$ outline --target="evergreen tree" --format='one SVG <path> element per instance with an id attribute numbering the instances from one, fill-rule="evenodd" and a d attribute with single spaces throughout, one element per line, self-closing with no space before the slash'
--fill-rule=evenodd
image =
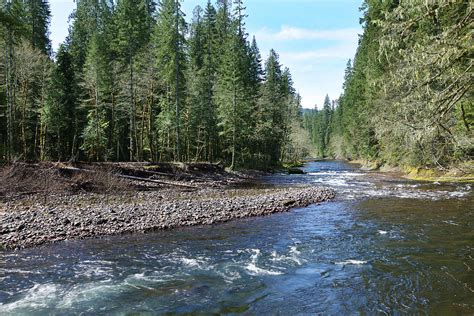
<path id="1" fill-rule="evenodd" d="M 219 27 L 229 30 L 222 44 L 221 58 L 219 66 L 216 93 L 216 97 L 218 104 L 218 117 L 222 148 L 230 163 L 230 168 L 236 168 L 238 156 L 242 154 L 243 144 L 243 137 L 248 132 L 247 117 L 248 119 L 249 100 L 246 88 L 248 81 L 248 71 L 241 71 L 249 69 L 248 64 L 249 59 L 247 54 L 248 50 L 243 18 L 245 9 L 240 1 L 235 1 L 234 18 L 223 16 L 228 11 L 230 4 L 224 1 L 220 5 L 218 13 L 220 23 L 218 25 L 218 32 L 224 32 Z M 225 21 L 232 21 L 230 25 Z"/>
<path id="2" fill-rule="evenodd" d="M 137 106 L 136 93 L 136 82 L 135 63 L 137 54 L 150 41 L 152 19 L 150 17 L 150 11 L 149 1 L 143 0 L 138 1 L 126 0 L 120 0 L 117 5 L 116 18 L 117 31 L 116 46 L 119 57 L 123 66 L 123 74 L 125 78 L 126 86 L 122 91 L 122 103 L 127 110 L 129 119 L 128 125 L 129 153 L 129 160 L 133 161 L 138 154 L 137 139 L 136 110 Z"/>
<path id="3" fill-rule="evenodd" d="M 5 18 L 1 23 L 5 35 L 4 40 L 4 82 L 6 119 L 6 158 L 22 157 L 24 159 L 36 159 L 38 154 L 39 136 L 37 129 L 40 119 L 40 110 L 44 105 L 45 87 L 48 81 L 49 61 L 40 51 L 33 46 L 33 30 L 36 35 L 40 35 L 40 31 L 32 29 L 32 21 L 39 17 L 32 6 L 36 4 L 27 1 L 14 0 L 3 2 L 1 8 Z M 43 36 L 47 37 L 47 29 L 49 22 L 49 12 L 47 11 L 41 16 L 44 20 Z M 40 4 L 45 6 L 48 4 Z"/>
<path id="4" fill-rule="evenodd" d="M 409 2 L 365 0 L 363 7 L 364 16 L 362 20 L 364 29 L 353 64 L 348 62 L 345 75 L 344 91 L 335 109 L 331 120 L 330 147 L 325 149 L 328 155 L 358 159 L 375 160 L 382 164 L 418 166 L 446 166 L 472 160 L 474 150 L 472 144 L 472 82 L 469 58 L 469 19 L 472 15 L 472 8 L 464 1 Z"/>
<path id="5" fill-rule="evenodd" d="M 28 9 L 28 18 L 27 18 L 29 25 L 28 27 L 31 38 L 31 42 L 32 46 L 47 55 L 51 55 L 51 43 L 49 39 L 49 29 L 50 19 L 51 13 L 49 4 L 47 0 L 26 0 L 27 5 Z"/>
<path id="6" fill-rule="evenodd" d="M 265 69 L 266 79 L 262 86 L 262 94 L 259 102 L 257 131 L 261 146 L 261 152 L 264 156 L 267 163 L 272 163 L 278 161 L 280 157 L 281 143 L 283 135 L 283 130 L 282 126 L 284 115 L 284 91 L 282 87 L 282 72 L 277 53 L 273 50 L 271 50 L 265 65 Z"/>
<path id="7" fill-rule="evenodd" d="M 212 98 L 212 86 L 209 88 L 209 74 L 214 71 L 209 69 L 209 54 L 206 54 L 206 46 L 213 43 L 207 43 L 206 26 L 203 16 L 202 8 L 196 7 L 194 11 L 194 17 L 191 26 L 189 45 L 190 65 L 188 68 L 188 89 L 189 93 L 188 120 L 187 129 L 188 133 L 187 137 L 188 141 L 187 152 L 188 159 L 192 158 L 195 160 L 202 158 L 206 159 L 208 147 L 209 134 L 211 130 L 213 122 L 212 117 L 212 108 L 208 106 L 209 101 L 208 98 Z"/>
<path id="8" fill-rule="evenodd" d="M 473 135 L 471 128 L 473 124 L 472 61 L 472 5 L 465 1 L 450 1 L 443 0 L 429 3 L 401 2 L 388 7 L 382 7 L 373 2 L 368 2 L 368 13 L 380 18 L 374 22 L 380 29 L 378 36 L 382 44 L 378 52 L 385 62 L 385 66 L 372 84 L 379 88 L 378 93 L 374 99 L 375 112 L 380 114 L 374 117 L 374 127 L 377 137 L 383 145 L 381 158 L 392 163 L 415 165 L 447 166 L 460 161 L 471 160 L 474 154 Z M 383 104 L 391 104 L 388 108 Z"/>
<path id="9" fill-rule="evenodd" d="M 161 98 L 161 111 L 157 119 L 162 159 L 174 158 L 177 162 L 182 158 L 181 145 L 181 117 L 184 110 L 183 106 L 185 102 L 185 87 L 186 45 L 185 34 L 187 27 L 179 0 L 164 0 L 161 4 L 158 15 L 158 21 L 155 31 L 156 55 L 158 73 L 162 82 L 164 93 Z M 170 131 L 174 131 L 173 136 Z"/>
<path id="10" fill-rule="evenodd" d="M 251 84 L 255 86 L 257 86 L 264 80 L 265 74 L 265 73 L 262 67 L 262 59 L 255 36 L 252 39 L 252 43 L 251 43 L 249 55 L 250 61 L 250 76 Z M 254 96 L 258 98 L 258 95 Z"/>
<path id="11" fill-rule="evenodd" d="M 156 3 L 151 0 L 80 0 L 73 14 L 69 36 L 59 49 L 54 63 L 48 58 L 51 52 L 48 30 L 50 18 L 49 2 L 45 0 L 13 0 L 0 2 L 0 44 L 3 50 L 0 59 L 0 158 L 8 160 L 14 159 L 101 160 L 176 160 L 224 160 L 233 168 L 254 163 L 269 165 L 284 159 L 304 155 L 304 135 L 301 131 L 301 100 L 295 92 L 289 70 L 283 71 L 275 51 L 266 66 L 268 77 L 262 69 L 262 60 L 255 37 L 249 43 L 245 29 L 245 7 L 242 0 L 217 0 L 217 10 L 209 0 L 204 10 L 197 6 L 189 32 L 179 0 L 164 0 L 159 3 L 159 12 L 155 14 Z"/>
<path id="12" fill-rule="evenodd" d="M 71 16 L 73 22 L 71 27 L 69 36 L 70 38 L 70 50 L 75 66 L 75 70 L 77 73 L 81 73 L 85 62 L 90 39 L 94 33 L 96 33 L 100 27 L 100 8 L 98 0 L 81 0 L 77 2 L 77 7 Z"/>
<path id="13" fill-rule="evenodd" d="M 217 0 L 216 3 L 217 10 L 216 15 L 216 20 L 217 40 L 216 45 L 219 52 L 224 52 L 223 50 L 226 45 L 227 38 L 232 31 L 232 5 L 231 0 Z M 222 53 L 219 55 L 223 57 Z"/>
<path id="14" fill-rule="evenodd" d="M 206 130 L 206 150 L 205 160 L 212 161 L 219 156 L 219 149 L 217 119 L 215 96 L 214 90 L 216 83 L 216 79 L 218 67 L 218 58 L 219 54 L 218 47 L 218 32 L 216 23 L 216 10 L 209 0 L 208 1 L 204 14 L 204 46 L 202 74 L 204 80 L 202 81 L 203 85 L 202 90 L 205 102 L 204 111 L 204 123 Z"/>
<path id="15" fill-rule="evenodd" d="M 84 90 L 86 93 L 86 97 L 83 101 L 83 107 L 87 109 L 87 124 L 82 134 L 83 142 L 81 149 L 85 152 L 89 159 L 98 161 L 107 160 L 108 156 L 107 147 L 107 139 L 106 134 L 109 123 L 106 119 L 106 97 L 102 88 L 102 83 L 105 79 L 107 64 L 107 60 L 103 53 L 103 41 L 97 33 L 92 35 L 90 42 L 85 65 L 84 64 L 83 85 Z"/>
<path id="16" fill-rule="evenodd" d="M 46 106 L 42 115 L 41 134 L 41 160 L 50 159 L 65 160 L 71 158 L 75 155 L 78 132 L 76 117 L 78 108 L 77 99 L 77 79 L 75 75 L 73 62 L 67 42 L 60 46 L 56 56 L 56 63 L 53 67 L 51 78 L 51 82 L 48 88 L 48 92 Z"/>
<path id="17" fill-rule="evenodd" d="M 301 118 L 301 105 L 299 97 L 296 93 L 293 84 L 292 76 L 289 69 L 286 66 L 282 73 L 281 86 L 283 99 L 282 100 L 282 108 L 283 106 L 281 126 L 282 132 L 281 141 L 280 160 L 283 160 L 285 156 L 289 156 L 288 155 L 287 149 L 291 147 L 290 143 L 292 140 L 293 131 L 300 122 Z"/>
<path id="18" fill-rule="evenodd" d="M 327 146 L 328 146 L 331 135 L 331 129 L 332 129 L 331 125 L 333 113 L 332 104 L 331 106 L 331 101 L 328 95 L 326 95 L 323 106 L 322 114 L 321 139 L 320 139 L 323 155 L 326 155 L 327 151 Z"/>

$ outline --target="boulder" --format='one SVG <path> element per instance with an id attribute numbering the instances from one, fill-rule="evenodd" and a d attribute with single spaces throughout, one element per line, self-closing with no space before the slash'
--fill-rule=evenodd
<path id="1" fill-rule="evenodd" d="M 289 168 L 288 170 L 288 174 L 305 174 L 305 173 L 302 169 L 296 168 Z"/>

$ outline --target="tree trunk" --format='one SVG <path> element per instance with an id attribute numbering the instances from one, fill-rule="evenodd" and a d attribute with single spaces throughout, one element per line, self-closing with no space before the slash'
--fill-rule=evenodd
<path id="1" fill-rule="evenodd" d="M 236 110 L 237 106 L 236 101 L 236 90 L 235 83 L 234 81 L 233 100 L 233 120 L 232 145 L 232 156 L 231 169 L 235 169 L 236 165 L 236 122 Z"/>
<path id="2" fill-rule="evenodd" d="M 8 34 L 8 41 L 7 39 L 5 54 L 6 52 L 6 85 L 7 107 L 7 159 L 11 161 L 13 159 L 14 151 L 14 133 L 13 129 L 14 121 L 13 123 L 14 100 L 14 70 L 13 72 L 14 62 L 13 37 L 12 31 L 9 27 Z"/>
<path id="3" fill-rule="evenodd" d="M 130 75 L 129 82 L 130 105 L 130 112 L 129 116 L 130 122 L 129 121 L 130 127 L 130 132 L 129 130 L 130 136 L 129 134 L 130 141 L 129 156 L 130 154 L 129 160 L 132 161 L 134 160 L 134 152 L 135 142 L 134 142 L 136 130 L 135 129 L 135 104 L 133 86 L 133 82 L 134 78 L 133 73 L 133 59 L 130 53 L 129 58 Z"/>
<path id="4" fill-rule="evenodd" d="M 179 61 L 179 11 L 178 0 L 176 0 L 175 5 L 175 23 L 176 31 L 175 38 L 176 36 L 175 43 L 175 59 L 176 75 L 175 73 L 176 85 L 176 131 L 176 161 L 180 161 L 181 156 L 180 149 L 180 98 L 179 75 L 180 68 Z"/>

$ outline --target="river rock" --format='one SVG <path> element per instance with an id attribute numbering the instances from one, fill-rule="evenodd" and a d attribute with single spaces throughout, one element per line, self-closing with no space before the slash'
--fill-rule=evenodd
<path id="1" fill-rule="evenodd" d="M 288 170 L 288 174 L 305 174 L 305 173 L 302 169 L 296 168 L 289 168 Z"/>
<path id="2" fill-rule="evenodd" d="M 235 219 L 253 216 L 258 216 L 287 211 L 294 207 L 301 207 L 325 201 L 334 197 L 334 192 L 329 189 L 317 187 L 293 187 L 289 188 L 255 189 L 203 189 L 195 191 L 137 192 L 134 197 L 119 196 L 107 196 L 107 201 L 112 201 L 113 205 L 104 204 L 104 200 L 88 194 L 75 196 L 59 197 L 49 205 L 43 205 L 42 201 L 28 202 L 28 208 L 23 208 L 20 202 L 16 203 L 14 211 L 0 213 L 0 248 L 15 249 L 41 245 L 45 243 L 56 242 L 67 239 L 87 238 L 138 232 L 147 232 L 159 229 L 167 229 L 176 227 L 220 223 Z M 47 212 L 38 212 L 43 208 L 54 210 L 55 217 Z M 12 212 L 22 215 L 16 217 Z M 24 225 L 27 218 L 28 225 Z"/>

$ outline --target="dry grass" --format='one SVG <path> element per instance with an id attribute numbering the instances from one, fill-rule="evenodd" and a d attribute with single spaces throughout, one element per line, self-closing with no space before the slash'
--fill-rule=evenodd
<path id="1" fill-rule="evenodd" d="M 83 172 L 72 173 L 71 179 L 75 185 L 75 190 L 98 193 L 109 193 L 130 191 L 132 189 L 132 185 L 127 181 L 117 177 L 118 171 L 111 167 L 107 168 L 101 167 L 92 167 Z"/>
<path id="2" fill-rule="evenodd" d="M 52 166 L 35 164 L 15 163 L 0 168 L 0 197 L 5 197 L 22 195 L 26 194 L 43 193 L 47 194 L 53 192 L 63 191 L 65 178 L 64 180 L 58 169 Z"/>
<path id="3" fill-rule="evenodd" d="M 19 163 L 13 163 L 0 167 L 0 199 L 6 199 L 20 197 L 27 195 L 37 194 L 46 196 L 50 195 L 67 194 L 83 192 L 104 193 L 117 193 L 131 190 L 132 186 L 126 181 L 117 177 L 117 172 L 111 168 L 103 168 L 95 167 L 82 171 L 68 171 L 64 165 L 48 163 L 33 164 Z"/>

